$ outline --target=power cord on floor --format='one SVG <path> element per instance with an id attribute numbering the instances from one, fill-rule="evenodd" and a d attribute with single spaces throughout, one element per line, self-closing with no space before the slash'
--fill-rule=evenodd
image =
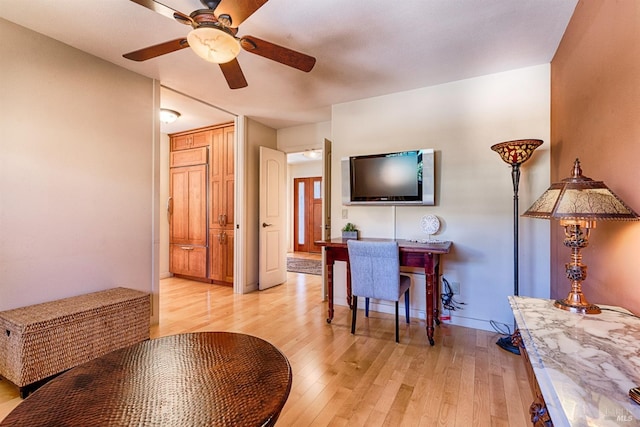
<path id="1" fill-rule="evenodd" d="M 494 330 L 500 334 L 506 336 L 511 336 L 512 334 L 509 325 L 505 324 L 506 323 L 497 322 L 493 320 L 490 320 L 490 323 Z"/>

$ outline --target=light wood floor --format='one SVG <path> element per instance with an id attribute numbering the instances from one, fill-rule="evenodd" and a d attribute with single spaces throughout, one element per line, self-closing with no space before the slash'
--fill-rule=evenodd
<path id="1" fill-rule="evenodd" d="M 160 323 L 152 328 L 152 338 L 184 332 L 221 330 L 247 333 L 266 339 L 280 349 L 289 359 L 293 372 L 293 383 L 290 395 L 278 422 L 279 426 L 491 426 L 529 426 L 528 411 L 532 398 L 521 358 L 500 349 L 495 343 L 499 334 L 444 324 L 436 327 L 434 348 L 427 343 L 424 321 L 413 319 L 410 326 L 401 325 L 400 345 L 394 342 L 394 316 L 372 312 L 368 320 L 360 313 L 355 336 L 350 334 L 349 309 L 337 305 L 333 324 L 326 324 L 326 303 L 321 301 L 321 280 L 319 276 L 288 273 L 288 282 L 269 290 L 243 295 L 233 294 L 231 288 L 172 278 L 160 282 Z M 0 384 L 0 420 L 21 401 L 16 388 L 3 380 Z"/>

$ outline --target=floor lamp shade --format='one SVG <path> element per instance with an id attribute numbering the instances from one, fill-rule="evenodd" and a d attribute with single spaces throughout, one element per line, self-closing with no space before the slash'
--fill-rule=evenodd
<path id="1" fill-rule="evenodd" d="M 555 306 L 573 312 L 587 314 L 595 314 L 600 313 L 600 309 L 595 305 L 588 303 L 582 291 L 582 281 L 586 278 L 587 266 L 582 264 L 581 249 L 587 247 L 591 228 L 595 228 L 597 221 L 606 220 L 638 220 L 638 214 L 629 207 L 601 181 L 595 181 L 590 178 L 583 176 L 579 160 L 576 159 L 573 166 L 572 176 L 550 186 L 533 204 L 522 216 L 549 219 L 557 219 L 565 229 L 564 245 L 571 250 L 571 261 L 565 265 L 567 277 L 573 285 L 566 299 L 555 301 Z"/>
<path id="2" fill-rule="evenodd" d="M 501 156 L 502 160 L 511 165 L 519 165 L 527 161 L 537 147 L 541 145 L 544 141 L 537 139 L 522 139 L 520 140 L 516 140 L 499 143 L 492 146 L 491 149 L 496 152 Z"/>

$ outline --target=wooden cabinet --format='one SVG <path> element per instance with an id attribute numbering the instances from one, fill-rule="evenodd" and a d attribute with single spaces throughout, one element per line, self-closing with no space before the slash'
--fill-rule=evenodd
<path id="1" fill-rule="evenodd" d="M 208 149 L 209 148 L 205 147 L 198 148 L 171 152 L 170 157 L 170 167 L 177 167 L 199 165 L 203 164 L 206 165 L 208 157 Z"/>
<path id="2" fill-rule="evenodd" d="M 170 271 L 175 274 L 183 275 L 198 278 L 206 278 L 207 256 L 207 248 L 203 246 L 182 245 L 176 244 L 170 244 Z"/>
<path id="3" fill-rule="evenodd" d="M 201 131 L 189 132 L 185 132 L 171 135 L 171 151 L 176 151 L 202 147 L 209 147 L 211 142 L 211 136 L 212 134 L 210 130 L 199 130 Z"/>
<path id="4" fill-rule="evenodd" d="M 234 131 L 233 127 L 216 129 L 213 134 L 210 160 L 209 164 L 210 176 L 211 213 L 209 227 L 216 228 L 233 229 L 234 215 L 234 174 L 235 170 L 234 143 Z"/>
<path id="5" fill-rule="evenodd" d="M 170 217 L 170 271 L 175 274 L 188 276 L 221 284 L 233 285 L 234 224 L 235 158 L 234 154 L 235 138 L 234 126 L 229 124 L 170 135 L 170 188 L 171 198 L 169 203 Z"/>
<path id="6" fill-rule="evenodd" d="M 172 168 L 170 170 L 170 190 L 171 198 L 169 203 L 170 223 L 170 244 L 207 246 L 207 229 L 206 222 L 207 214 L 206 193 L 207 165 Z"/>
<path id="7" fill-rule="evenodd" d="M 233 284 L 233 262 L 234 212 L 235 160 L 234 151 L 235 135 L 233 125 L 213 130 L 211 152 L 209 163 L 210 177 L 209 187 L 210 191 L 210 214 L 209 218 L 210 236 L 210 251 L 209 278 L 217 283 Z"/>
<path id="8" fill-rule="evenodd" d="M 209 238 L 210 246 L 210 272 L 209 277 L 214 283 L 225 284 L 233 284 L 234 262 L 234 234 L 233 230 L 215 229 L 210 229 L 210 234 Z"/>
<path id="9" fill-rule="evenodd" d="M 207 278 L 207 215 L 206 193 L 207 173 L 207 164 L 192 166 L 170 168 L 170 190 L 171 198 L 169 202 L 170 225 L 169 229 L 170 239 L 170 271 L 176 274 L 181 274 L 198 278 Z"/>

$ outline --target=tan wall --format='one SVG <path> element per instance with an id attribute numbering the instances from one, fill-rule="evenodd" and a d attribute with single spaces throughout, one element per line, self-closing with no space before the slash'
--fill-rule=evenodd
<path id="1" fill-rule="evenodd" d="M 245 191 L 246 222 L 244 226 L 244 232 L 245 258 L 245 281 L 241 285 L 241 294 L 258 289 L 259 267 L 259 216 L 260 146 L 276 149 L 277 145 L 276 131 L 253 120 L 246 118 L 245 156 L 244 163 L 246 168 L 244 176 L 245 180 Z"/>
<path id="2" fill-rule="evenodd" d="M 640 1 L 589 0 L 580 1 L 551 65 L 551 181 L 555 182 L 570 175 L 572 164 L 576 157 L 580 159 L 584 175 L 602 181 L 636 211 L 640 211 L 640 168 L 637 163 L 640 158 Z M 623 306 L 640 313 L 640 295 L 637 291 L 640 268 L 638 257 L 640 250 L 640 222 L 600 222 L 592 234 L 589 247 L 583 251 L 583 261 L 588 267 L 588 276 L 582 287 L 590 302 Z M 566 277 L 564 264 L 569 261 L 569 251 L 562 244 L 562 229 L 554 222 L 551 228 L 551 296 L 565 298 L 570 286 Z"/>
<path id="3" fill-rule="evenodd" d="M 124 286 L 157 294 L 157 235 L 158 141 L 155 136 L 160 127 L 153 121 L 158 107 L 159 87 L 150 79 L 126 70 L 0 18 L 0 104 L 2 113 L 0 117 L 0 310 L 7 309 L 119 286 Z M 157 319 L 157 298 L 154 313 Z"/>

